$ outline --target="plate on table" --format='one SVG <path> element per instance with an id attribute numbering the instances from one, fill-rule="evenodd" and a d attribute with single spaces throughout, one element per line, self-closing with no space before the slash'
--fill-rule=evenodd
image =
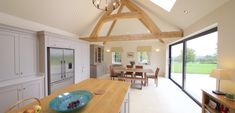
<path id="1" fill-rule="evenodd" d="M 70 112 L 78 110 L 82 107 L 84 106 L 92 99 L 93 95 L 92 93 L 86 90 L 78 90 L 76 91 L 64 93 L 60 95 L 59 95 L 50 101 L 49 106 L 56 111 L 61 112 Z"/>

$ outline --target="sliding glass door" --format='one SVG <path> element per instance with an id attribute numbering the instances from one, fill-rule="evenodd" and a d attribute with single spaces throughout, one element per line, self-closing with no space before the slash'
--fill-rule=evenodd
<path id="1" fill-rule="evenodd" d="M 183 83 L 183 73 L 182 75 L 183 69 L 183 43 L 181 43 L 173 45 L 169 48 L 171 48 L 171 63 L 170 68 L 171 70 L 170 75 L 170 79 L 172 79 L 175 83 L 181 87 L 182 87 Z"/>
<path id="2" fill-rule="evenodd" d="M 211 90 L 215 89 L 216 85 L 216 80 L 213 78 L 209 77 L 209 75 L 213 69 L 217 68 L 217 32 L 215 32 L 190 40 L 186 41 L 186 65 L 185 70 L 186 68 L 185 81 L 185 90 L 197 100 L 201 103 L 201 96 L 202 94 L 201 89 L 211 89 Z"/>
<path id="3" fill-rule="evenodd" d="M 170 79 L 180 87 L 187 94 L 198 103 L 200 104 L 202 99 L 202 96 L 201 89 L 207 89 L 214 90 L 216 87 L 216 80 L 213 78 L 209 77 L 209 73 L 210 74 L 212 70 L 217 68 L 217 45 L 218 37 L 217 28 L 213 28 L 213 29 L 207 31 L 199 34 L 187 39 L 183 40 L 182 41 L 175 44 L 170 45 L 170 62 L 169 71 L 170 71 L 169 75 Z"/>

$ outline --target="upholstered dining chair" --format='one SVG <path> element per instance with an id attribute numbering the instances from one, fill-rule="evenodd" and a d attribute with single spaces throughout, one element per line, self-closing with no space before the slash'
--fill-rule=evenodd
<path id="1" fill-rule="evenodd" d="M 126 76 L 130 75 L 132 77 L 133 76 L 133 72 L 126 72 L 125 75 Z M 132 68 L 132 66 L 130 65 L 126 65 L 127 68 Z"/>
<path id="2" fill-rule="evenodd" d="M 154 81 L 157 87 L 158 85 L 158 75 L 160 70 L 161 69 L 157 67 L 154 75 L 147 75 L 147 86 L 148 84 L 149 79 L 154 79 Z"/>
<path id="3" fill-rule="evenodd" d="M 111 80 L 116 80 L 114 79 L 121 75 L 121 73 L 114 72 L 114 68 L 116 68 L 111 65 L 110 68 L 110 76 Z"/>
<path id="4" fill-rule="evenodd" d="M 139 76 L 143 78 L 143 72 L 135 72 L 134 76 L 137 77 L 135 76 Z M 143 69 L 143 66 L 139 65 L 136 65 L 135 68 L 138 69 Z"/>

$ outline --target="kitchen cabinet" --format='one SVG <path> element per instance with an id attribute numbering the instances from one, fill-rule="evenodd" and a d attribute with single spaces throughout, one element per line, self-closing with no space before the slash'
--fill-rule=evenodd
<path id="1" fill-rule="evenodd" d="M 19 73 L 18 64 L 20 62 L 16 62 L 19 60 L 17 56 L 18 52 L 18 48 L 17 47 L 19 46 L 17 42 L 19 42 L 19 38 L 14 34 L 13 33 L 1 30 L 0 31 L 0 51 L 1 55 L 0 62 L 0 81 L 12 78 L 16 78 L 19 77 Z"/>
<path id="2" fill-rule="evenodd" d="M 92 44 L 91 46 L 90 44 L 90 77 L 93 78 L 97 78 L 105 74 L 106 72 L 106 67 L 104 63 L 104 47 L 102 46 Z"/>
<path id="3" fill-rule="evenodd" d="M 21 78 L 20 77 L 37 75 L 38 74 L 37 67 L 37 60 L 38 62 L 37 53 L 37 38 L 35 33 L 24 33 L 11 30 L 5 30 L 0 28 L 0 51 L 1 55 L 0 64 L 0 81 L 12 79 Z"/>
<path id="4" fill-rule="evenodd" d="M 102 46 L 91 44 L 90 47 L 90 63 L 93 64 L 97 64 L 105 62 L 104 61 L 104 47 Z"/>
<path id="5" fill-rule="evenodd" d="M 17 85 L 13 85 L 15 86 L 10 86 L 2 88 L 0 88 L 0 102 L 1 100 L 0 105 L 0 113 L 4 113 L 4 111 L 10 107 L 10 106 L 15 104 L 19 99 L 19 93 L 18 89 L 19 89 L 21 88 Z"/>
<path id="6" fill-rule="evenodd" d="M 36 36 L 33 34 L 25 34 L 23 35 L 24 34 L 20 35 L 19 41 L 20 43 L 19 42 L 20 47 L 19 45 L 20 50 L 19 54 L 20 60 L 19 59 L 20 63 L 20 75 L 23 76 L 30 76 L 34 75 L 36 76 L 38 72 L 38 65 L 37 67 L 38 61 L 38 55 L 37 51 L 38 46 L 37 41 L 38 43 Z"/>
<path id="7" fill-rule="evenodd" d="M 15 85 L 8 86 L 1 88 L 0 89 L 0 113 L 2 113 L 11 106 L 15 104 L 18 101 L 23 99 L 32 97 L 41 98 L 44 96 L 44 85 L 43 79 L 39 79 L 41 80 L 36 80 L 28 82 Z M 26 101 L 26 102 L 19 106 L 23 106 L 33 101 Z"/>

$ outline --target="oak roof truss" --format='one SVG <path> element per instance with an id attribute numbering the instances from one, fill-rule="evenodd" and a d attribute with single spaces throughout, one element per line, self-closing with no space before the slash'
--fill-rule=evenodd
<path id="1" fill-rule="evenodd" d="M 81 37 L 80 39 L 92 42 L 104 42 L 104 43 L 108 41 L 121 41 L 136 40 L 140 40 L 157 39 L 161 42 L 163 43 L 165 42 L 161 39 L 164 38 L 171 38 L 182 37 L 184 32 L 180 31 L 166 32 L 162 32 L 159 28 L 152 20 L 143 10 L 130 0 L 122 0 L 122 3 L 116 14 L 112 14 L 113 11 L 104 11 L 104 13 L 100 18 L 92 32 L 89 37 Z M 111 36 L 111 34 L 116 23 L 118 19 L 127 19 L 129 18 L 136 18 L 151 32 L 148 34 L 143 34 L 123 35 L 117 35 Z M 112 21 L 111 25 L 106 35 L 107 36 L 98 36 L 101 29 L 104 24 L 104 23 Z M 122 12 L 124 6 L 125 6 L 131 11 L 129 12 Z"/>

